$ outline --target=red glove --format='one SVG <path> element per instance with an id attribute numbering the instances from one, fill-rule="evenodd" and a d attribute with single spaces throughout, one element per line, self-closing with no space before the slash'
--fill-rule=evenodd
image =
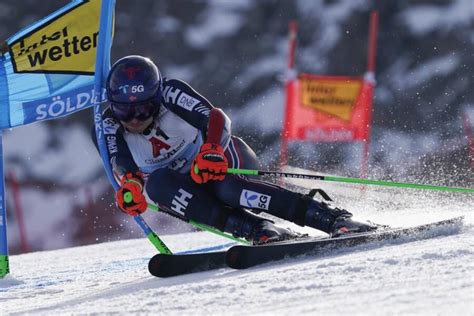
<path id="1" fill-rule="evenodd" d="M 195 158 L 192 165 L 191 172 L 191 177 L 196 183 L 201 184 L 208 182 L 210 180 L 223 180 L 227 171 L 228 167 L 228 162 L 226 157 L 225 157 L 223 148 L 220 145 L 208 143 L 202 145 L 198 154 Z"/>
<path id="2" fill-rule="evenodd" d="M 147 202 L 143 192 L 144 181 L 141 172 L 135 173 L 127 173 L 122 177 L 121 181 L 121 185 L 120 189 L 116 193 L 116 200 L 119 207 L 122 211 L 132 216 L 136 216 L 139 215 L 147 210 Z"/>

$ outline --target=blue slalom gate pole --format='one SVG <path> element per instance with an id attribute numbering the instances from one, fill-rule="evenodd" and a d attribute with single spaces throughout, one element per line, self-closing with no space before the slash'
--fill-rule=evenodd
<path id="1" fill-rule="evenodd" d="M 5 277 L 9 272 L 9 257 L 8 253 L 7 230 L 6 206 L 5 199 L 5 174 L 4 170 L 3 149 L 2 135 L 2 131 L 0 128 L 0 278 Z"/>
<path id="2" fill-rule="evenodd" d="M 101 116 L 101 108 L 103 88 L 108 73 L 110 69 L 110 51 L 112 44 L 112 33 L 113 15 L 115 4 L 115 0 L 103 0 L 102 2 L 100 22 L 99 37 L 97 51 L 95 74 L 94 94 L 96 102 L 94 106 L 94 116 L 96 136 L 100 154 L 107 176 L 116 192 L 119 188 L 118 184 L 115 180 L 110 164 L 105 142 Z M 160 253 L 168 254 L 172 253 L 166 245 L 150 227 L 140 215 L 134 217 L 134 219 L 144 232 L 147 237 Z"/>

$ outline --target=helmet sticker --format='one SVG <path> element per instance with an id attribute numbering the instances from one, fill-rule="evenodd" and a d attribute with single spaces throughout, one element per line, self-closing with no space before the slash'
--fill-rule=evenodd
<path id="1" fill-rule="evenodd" d="M 137 67 L 127 67 L 122 70 L 124 72 L 125 72 L 128 78 L 128 79 L 132 79 L 136 76 L 137 72 L 141 70 L 141 68 Z"/>

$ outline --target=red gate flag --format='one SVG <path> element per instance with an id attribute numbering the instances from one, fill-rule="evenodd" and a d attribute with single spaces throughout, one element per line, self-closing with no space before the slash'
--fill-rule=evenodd
<path id="1" fill-rule="evenodd" d="M 373 81 L 368 78 L 341 76 L 319 76 L 307 74 L 301 74 L 298 79 L 287 82 L 287 99 L 285 121 L 283 134 L 284 140 L 304 140 L 324 142 L 349 142 L 358 140 L 369 141 L 373 88 Z"/>

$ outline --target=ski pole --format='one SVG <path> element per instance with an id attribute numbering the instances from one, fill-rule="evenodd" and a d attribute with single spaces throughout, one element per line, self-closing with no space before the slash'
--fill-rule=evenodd
<path id="1" fill-rule="evenodd" d="M 163 241 L 159 237 L 149 226 L 145 221 L 142 216 L 139 215 L 134 217 L 134 219 L 137 223 L 142 229 L 148 239 L 155 247 L 161 254 L 167 254 L 171 256 L 172 252 Z"/>
<path id="2" fill-rule="evenodd" d="M 248 241 L 235 237 L 230 234 L 221 231 L 211 226 L 205 225 L 192 220 L 188 220 L 188 223 L 197 228 L 204 231 L 210 232 L 217 235 L 236 241 L 240 243 L 247 244 L 251 244 Z M 161 211 L 159 207 L 158 206 L 154 204 L 148 203 L 148 208 L 154 211 L 159 212 Z"/>
<path id="3" fill-rule="evenodd" d="M 143 231 L 147 238 L 155 247 L 161 254 L 167 254 L 171 256 L 172 252 L 167 246 L 164 242 L 149 226 L 141 215 L 138 215 L 133 217 L 135 221 L 140 227 Z M 130 195 L 127 196 L 123 198 L 127 201 L 125 202 L 130 202 L 132 198 Z M 118 183 L 114 182 L 114 189 L 117 184 Z M 126 200 L 127 199 L 128 197 L 129 201 Z"/>
<path id="4" fill-rule="evenodd" d="M 260 176 L 267 175 L 281 177 L 285 177 L 301 179 L 327 181 L 351 183 L 364 184 L 405 188 L 423 189 L 454 192 L 474 193 L 474 189 L 470 188 L 454 187 L 411 183 L 374 180 L 359 178 L 329 176 L 306 174 L 271 171 L 267 171 L 247 169 L 243 169 L 229 168 L 227 173 L 231 174 L 252 175 Z"/>

